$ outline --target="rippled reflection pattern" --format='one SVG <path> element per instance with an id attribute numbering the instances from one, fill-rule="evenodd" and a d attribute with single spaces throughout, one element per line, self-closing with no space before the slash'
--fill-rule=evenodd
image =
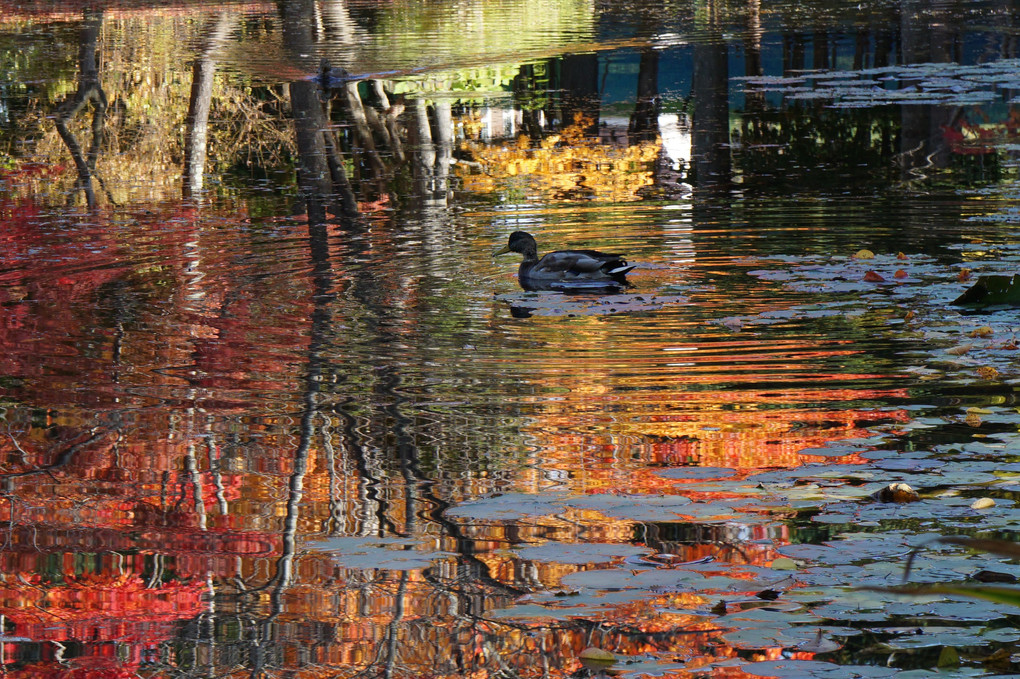
<path id="1" fill-rule="evenodd" d="M 0 154 L 0 579 L 1 663 L 9 676 L 383 676 L 387 677 L 580 676 L 586 646 L 613 651 L 620 671 L 675 676 L 889 676 L 901 669 L 959 666 L 958 647 L 975 676 L 1016 673 L 1012 605 L 941 593 L 940 599 L 904 599 L 886 589 L 902 578 L 908 553 L 918 583 L 1016 582 L 1013 564 L 966 541 L 932 547 L 943 536 L 1010 536 L 1017 518 L 1016 309 L 959 309 L 950 303 L 980 274 L 1015 270 L 1013 80 L 975 45 L 1005 44 L 988 4 L 969 5 L 984 29 L 942 7 L 867 2 L 850 16 L 825 6 L 558 2 L 299 2 L 205 6 L 0 6 Z M 522 290 L 515 261 L 490 256 L 515 229 L 536 233 L 542 250 L 589 249 L 627 253 L 629 285 L 603 293 Z M 972 84 L 954 115 L 920 97 L 932 89 L 944 104 L 962 77 Z M 830 108 L 813 89 L 865 105 Z M 880 88 L 911 102 L 867 104 Z M 896 57 L 923 70 L 889 70 Z"/>

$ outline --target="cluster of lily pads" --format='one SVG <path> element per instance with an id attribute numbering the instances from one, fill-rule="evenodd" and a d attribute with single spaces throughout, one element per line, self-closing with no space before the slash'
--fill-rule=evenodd
<path id="1" fill-rule="evenodd" d="M 710 624 L 718 644 L 749 653 L 772 648 L 786 648 L 791 657 L 767 662 L 738 657 L 690 668 L 667 654 L 618 657 L 618 671 L 627 676 L 704 676 L 717 666 L 736 667 L 753 676 L 790 677 L 937 677 L 926 670 L 901 671 L 889 666 L 836 664 L 825 659 L 851 643 L 872 659 L 941 649 L 1003 647 L 1020 642 L 1020 630 L 1012 623 L 1019 609 L 1008 603 L 934 593 L 905 598 L 896 591 L 910 561 L 912 583 L 960 582 L 983 573 L 994 573 L 1009 582 L 1020 576 L 1020 568 L 994 555 L 935 542 L 949 532 L 996 531 L 1020 524 L 1020 512 L 1011 496 L 1020 490 L 1020 462 L 1000 462 L 1002 450 L 1020 445 L 1020 433 L 1005 432 L 981 442 L 907 452 L 889 448 L 897 436 L 887 433 L 803 451 L 814 459 L 856 455 L 866 461 L 856 464 L 810 463 L 796 468 L 745 474 L 730 468 L 682 467 L 659 471 L 660 476 L 677 481 L 679 495 L 627 494 L 511 493 L 468 501 L 446 511 L 448 519 L 469 524 L 534 522 L 595 511 L 610 519 L 648 524 L 682 522 L 735 527 L 757 526 L 774 533 L 790 515 L 809 516 L 817 525 L 833 527 L 833 538 L 816 543 L 775 545 L 776 557 L 766 566 L 729 563 L 726 559 L 682 562 L 638 544 L 548 542 L 514 549 L 517 559 L 580 567 L 562 578 L 557 589 L 531 593 L 509 607 L 489 613 L 492 620 L 557 626 L 578 618 L 609 620 L 620 607 L 644 602 L 667 614 Z M 423 561 L 453 558 L 406 539 L 341 540 L 325 544 L 345 567 L 424 568 Z M 890 503 L 880 493 L 890 484 L 903 483 L 920 491 L 914 502 Z M 982 414 L 986 422 L 1009 426 L 1020 421 L 1015 409 L 1001 408 Z M 702 603 L 670 607 L 671 593 L 694 593 Z M 995 501 L 975 503 L 975 495 L 996 495 Z M 982 675 L 957 667 L 957 676 Z M 814 654 L 814 660 L 794 657 L 797 652 Z"/>
<path id="2" fill-rule="evenodd" d="M 1012 94 L 1020 89 L 1020 59 L 1005 59 L 981 64 L 931 63 L 886 66 L 855 70 L 831 70 L 807 72 L 793 76 L 753 76 L 740 78 L 748 92 L 778 93 L 791 100 L 824 100 L 838 108 L 860 108 L 891 104 L 938 105 L 964 106 L 985 104 L 1005 99 L 1009 103 L 1019 103 L 1020 97 Z"/>
<path id="3" fill-rule="evenodd" d="M 749 565 L 725 556 L 689 562 L 631 543 L 549 542 L 512 549 L 517 560 L 575 566 L 552 591 L 536 591 L 487 616 L 494 622 L 557 626 L 578 619 L 612 619 L 621 608 L 639 603 L 690 621 L 719 645 L 744 654 L 690 667 L 675 655 L 650 653 L 617 659 L 616 672 L 628 676 L 705 676 L 737 667 L 747 675 L 777 677 L 939 677 L 939 669 L 897 669 L 896 665 L 952 667 L 953 676 L 990 676 L 993 658 L 1006 651 L 1005 667 L 1015 670 L 1020 664 L 1009 659 L 1008 650 L 1020 643 L 1020 584 L 1020 567 L 1000 554 L 971 549 L 966 537 L 945 543 L 946 537 L 1002 534 L 1020 527 L 1020 412 L 1006 405 L 918 415 L 912 421 L 872 426 L 872 435 L 800 451 L 807 463 L 799 467 L 750 473 L 730 468 L 680 467 L 658 471 L 659 476 L 676 482 L 676 494 L 503 494 L 464 502 L 445 511 L 447 519 L 467 525 L 526 523 L 592 515 L 638 524 L 697 524 L 732 532 L 736 543 L 750 544 L 750 533 L 779 536 L 791 520 L 814 527 L 823 539 L 789 543 L 782 540 L 758 540 L 775 555 L 766 565 Z M 965 308 L 951 305 L 975 281 L 962 265 L 946 265 L 926 256 L 861 252 L 853 256 L 802 255 L 761 258 L 750 275 L 796 292 L 816 294 L 821 301 L 717 321 L 726 333 L 754 332 L 760 325 L 811 323 L 830 318 L 860 319 L 904 342 L 908 375 L 921 382 L 936 373 L 943 382 L 985 380 L 1006 384 L 1019 383 L 1016 307 Z M 347 568 L 417 569 L 457 557 L 415 539 L 342 539 L 322 544 Z M 555 312 L 581 314 L 611 313 L 652 304 L 673 305 L 680 299 L 620 296 L 597 300 L 557 297 Z M 1013 272 L 1020 257 L 1007 242 L 979 245 L 990 252 L 962 252 L 962 259 L 982 262 L 981 272 Z M 911 443 L 930 430 L 950 430 L 963 424 L 977 435 L 921 448 Z M 756 660 L 753 654 L 783 648 L 781 660 Z M 548 298 L 537 296 L 532 312 L 553 308 Z M 902 589 L 908 567 L 913 589 L 907 597 Z M 684 593 L 698 596 L 673 605 L 671 596 Z M 901 500 L 888 493 L 889 487 L 909 489 Z M 931 662 L 901 662 L 898 657 L 932 657 Z M 986 577 L 1007 585 L 985 586 Z"/>
<path id="4" fill-rule="evenodd" d="M 1016 306 L 1009 304 L 954 304 L 984 276 L 997 276 L 1009 282 L 1020 269 L 1020 248 L 1010 242 L 956 245 L 973 264 L 944 265 L 924 255 L 872 254 L 865 259 L 854 256 L 781 256 L 768 258 L 769 268 L 751 270 L 748 274 L 797 292 L 821 294 L 821 301 L 751 315 L 720 318 L 719 323 L 733 330 L 780 323 L 811 322 L 826 318 L 868 319 L 885 324 L 892 337 L 910 345 L 918 360 L 906 370 L 921 378 L 957 373 L 961 379 L 972 379 L 975 373 L 986 379 L 1020 380 Z M 1016 279 L 1015 294 L 1020 300 L 1020 279 Z"/>

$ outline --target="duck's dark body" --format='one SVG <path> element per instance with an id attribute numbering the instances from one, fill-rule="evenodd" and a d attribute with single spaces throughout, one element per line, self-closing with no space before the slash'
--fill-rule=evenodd
<path id="1" fill-rule="evenodd" d="M 623 287 L 627 285 L 625 274 L 634 268 L 622 255 L 591 250 L 567 250 L 552 252 L 538 259 L 536 240 L 529 234 L 522 231 L 516 231 L 510 235 L 507 246 L 494 254 L 516 252 L 524 256 L 518 271 L 519 284 L 527 290 L 565 288 Z"/>

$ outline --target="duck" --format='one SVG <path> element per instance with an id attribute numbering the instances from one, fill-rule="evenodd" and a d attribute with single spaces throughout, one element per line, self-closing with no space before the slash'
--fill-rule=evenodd
<path id="1" fill-rule="evenodd" d="M 636 266 L 628 264 L 623 255 L 590 250 L 562 250 L 549 253 L 539 259 L 536 241 L 532 235 L 523 231 L 516 231 L 510 234 L 507 245 L 494 253 L 493 257 L 510 252 L 520 253 L 523 257 L 518 272 L 518 283 L 526 290 L 535 290 L 619 288 L 629 286 L 624 276 Z"/>

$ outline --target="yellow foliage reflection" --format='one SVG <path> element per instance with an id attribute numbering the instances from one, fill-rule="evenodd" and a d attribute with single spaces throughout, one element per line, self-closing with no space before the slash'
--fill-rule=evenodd
<path id="1" fill-rule="evenodd" d="M 654 185 L 653 164 L 661 150 L 661 140 L 645 141 L 621 147 L 605 143 L 601 139 L 584 136 L 583 130 L 592 126 L 592 120 L 578 113 L 573 123 L 558 134 L 550 135 L 534 144 L 526 135 L 518 136 L 514 143 L 485 143 L 469 139 L 462 144 L 462 149 L 470 153 L 481 171 L 466 169 L 459 165 L 457 171 L 465 189 L 480 193 L 492 193 L 511 187 L 544 199 L 588 199 L 613 202 L 640 201 L 640 189 Z"/>

